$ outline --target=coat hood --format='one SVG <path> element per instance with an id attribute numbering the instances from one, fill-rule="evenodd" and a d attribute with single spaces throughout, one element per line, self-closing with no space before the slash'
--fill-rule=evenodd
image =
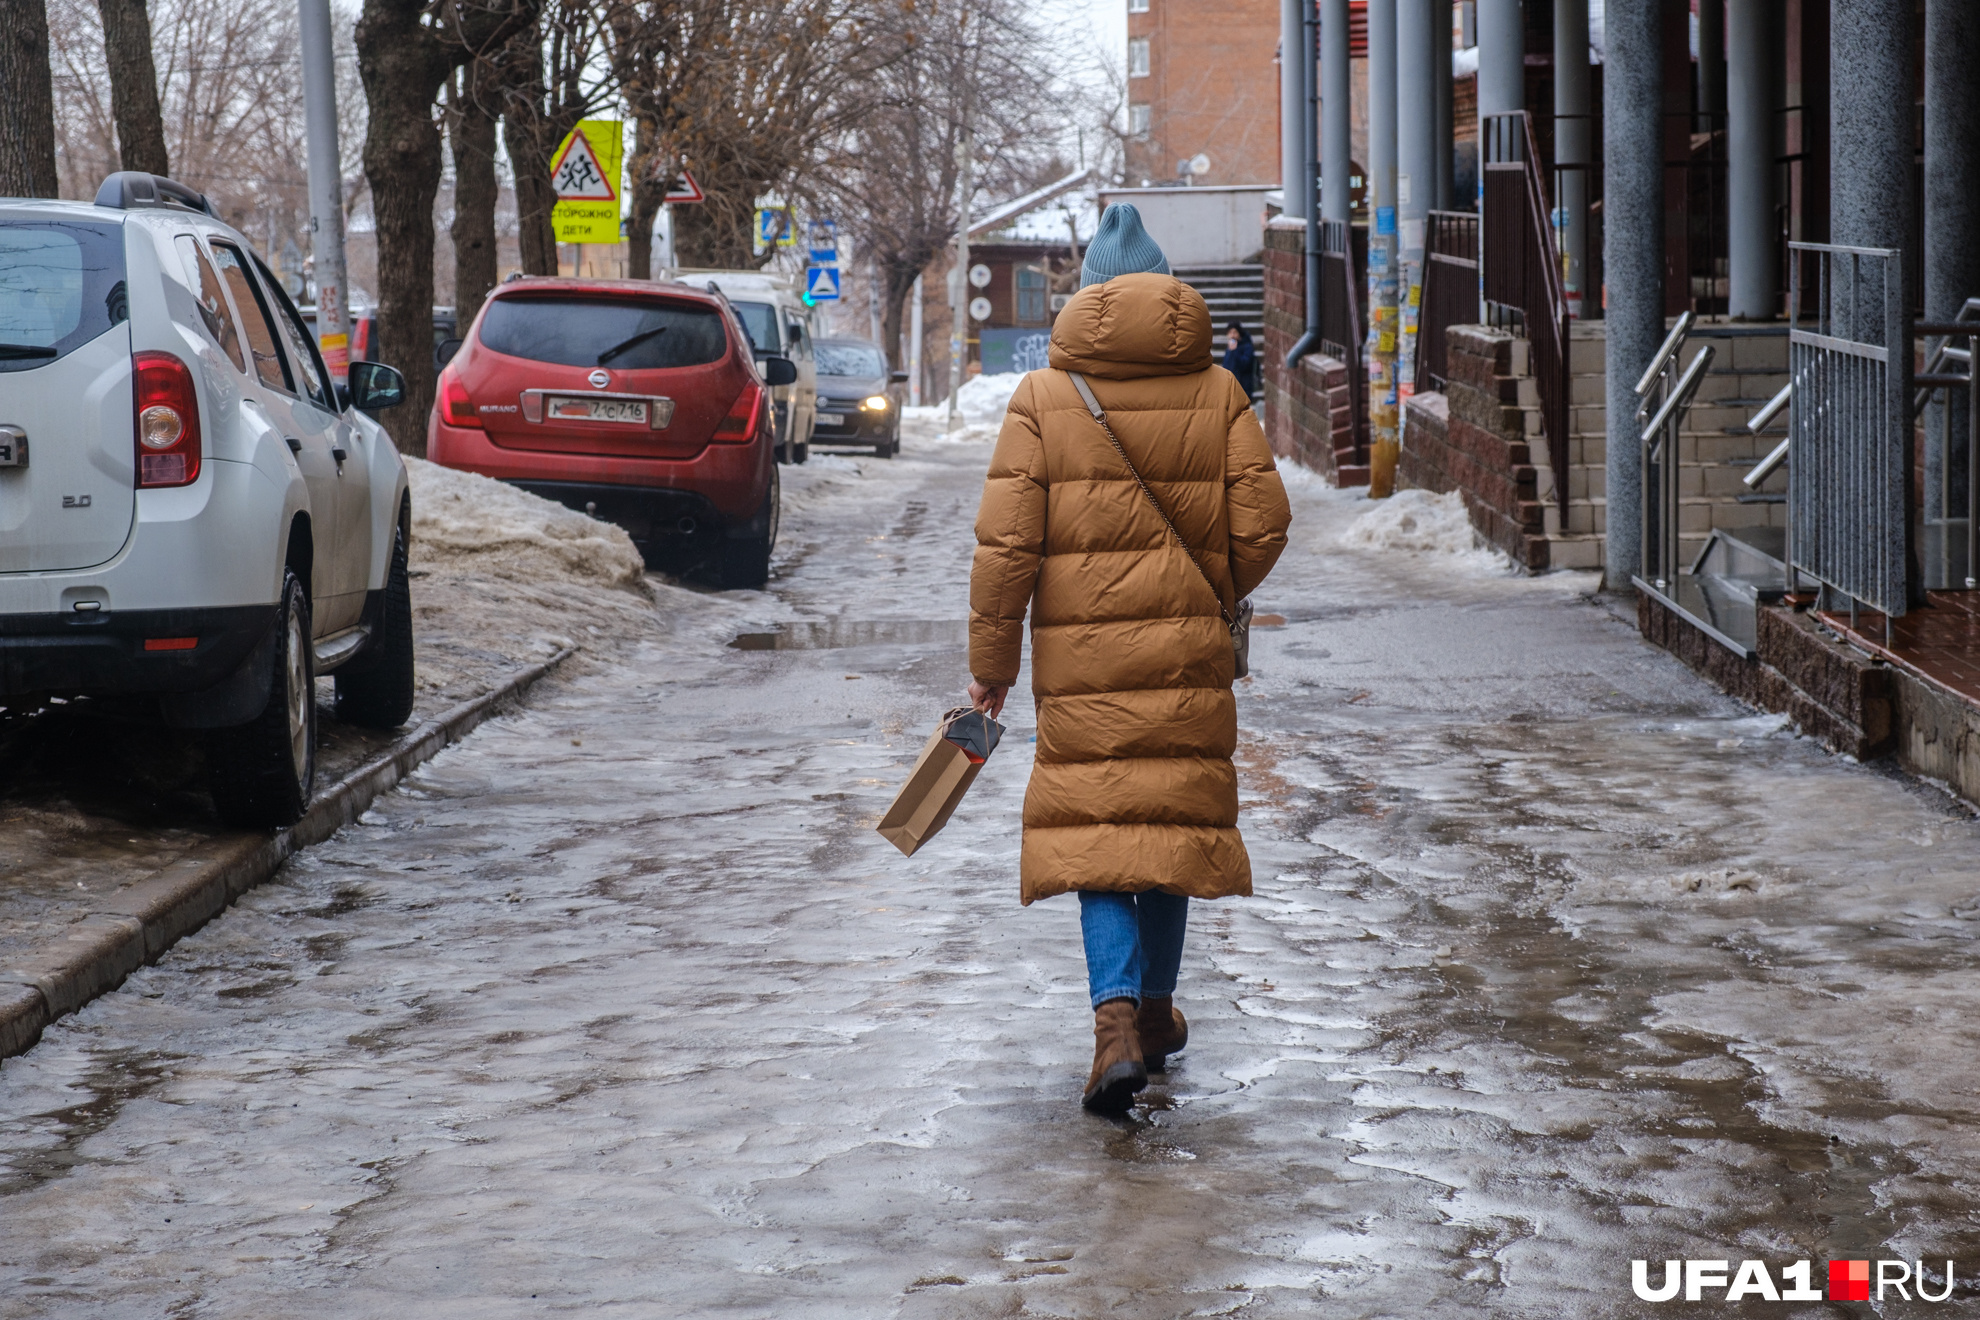
<path id="1" fill-rule="evenodd" d="M 1213 365 L 1211 319 L 1202 295 L 1173 276 L 1150 273 L 1122 275 L 1078 291 L 1059 314 L 1051 334 L 1049 364 L 1054 368 L 1115 380 L 1193 374 Z"/>

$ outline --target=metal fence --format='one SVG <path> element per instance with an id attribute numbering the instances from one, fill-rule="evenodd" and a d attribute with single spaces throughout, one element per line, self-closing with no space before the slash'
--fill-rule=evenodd
<path id="1" fill-rule="evenodd" d="M 1419 392 L 1444 390 L 1448 377 L 1447 331 L 1451 325 L 1474 324 L 1479 314 L 1478 216 L 1472 212 L 1430 211 L 1428 219 L 1416 358 L 1415 388 Z"/>
<path id="2" fill-rule="evenodd" d="M 1848 607 L 1853 618 L 1860 603 L 1883 613 L 1887 624 L 1918 602 L 1911 529 L 1912 367 L 1910 318 L 1901 254 L 1896 250 L 1795 243 L 1790 246 L 1790 375 L 1793 387 L 1789 455 L 1790 577 L 1811 579 L 1818 585 L 1818 608 Z"/>
<path id="3" fill-rule="evenodd" d="M 1480 126 L 1482 173 L 1482 287 L 1488 315 L 1496 324 L 1517 324 L 1532 347 L 1532 365 L 1551 462 L 1557 501 L 1564 515 L 1568 504 L 1569 416 L 1567 309 L 1542 166 L 1529 113 L 1521 111 L 1481 117 Z"/>
<path id="4" fill-rule="evenodd" d="M 1323 221 L 1321 227 L 1321 352 L 1346 364 L 1350 397 L 1354 459 L 1356 465 L 1367 463 L 1369 428 L 1367 404 L 1367 376 L 1362 354 L 1366 327 L 1360 311 L 1359 291 L 1364 261 L 1358 259 L 1353 227 L 1344 221 Z"/>

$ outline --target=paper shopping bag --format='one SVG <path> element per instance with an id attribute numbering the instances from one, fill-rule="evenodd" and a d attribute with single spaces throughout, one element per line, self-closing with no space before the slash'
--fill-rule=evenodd
<path id="1" fill-rule="evenodd" d="M 903 788 L 876 828 L 905 855 L 911 856 L 943 827 L 1001 737 L 1004 728 L 985 713 L 971 708 L 957 708 L 946 713 L 922 750 Z"/>

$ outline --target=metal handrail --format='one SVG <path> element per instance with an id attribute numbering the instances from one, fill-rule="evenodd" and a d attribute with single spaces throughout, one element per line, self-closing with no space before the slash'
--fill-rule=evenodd
<path id="1" fill-rule="evenodd" d="M 1650 447 L 1650 456 L 1654 459 L 1660 457 L 1663 444 L 1663 433 L 1677 410 L 1689 404 L 1716 353 L 1710 344 L 1703 346 L 1678 380 L 1675 387 L 1645 428 L 1642 437 L 1642 442 Z"/>
<path id="2" fill-rule="evenodd" d="M 1652 389 L 1671 362 L 1680 352 L 1696 321 L 1695 315 L 1689 309 L 1679 316 L 1634 389 L 1634 393 L 1640 397 L 1645 395 Z M 1639 405 L 1638 420 L 1642 421 L 1646 405 Z"/>
<path id="3" fill-rule="evenodd" d="M 1715 357 L 1715 347 L 1706 343 L 1680 373 L 1677 369 L 1685 339 L 1692 325 L 1691 313 L 1683 314 L 1657 355 L 1657 370 L 1641 381 L 1644 403 L 1638 407 L 1644 504 L 1642 561 L 1645 571 L 1654 575 L 1655 589 L 1666 592 L 1677 576 L 1681 477 L 1680 439 L 1683 419 Z M 1648 408 L 1652 396 L 1658 397 L 1654 413 Z"/>

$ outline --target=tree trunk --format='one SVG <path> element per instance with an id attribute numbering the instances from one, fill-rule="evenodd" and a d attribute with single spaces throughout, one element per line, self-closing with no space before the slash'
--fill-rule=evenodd
<path id="1" fill-rule="evenodd" d="M 462 70 L 448 123 L 455 170 L 454 216 L 451 232 L 455 253 L 456 324 L 463 334 L 498 280 L 495 214 L 499 191 L 495 166 L 496 122 L 490 65 L 475 61 Z"/>
<path id="2" fill-rule="evenodd" d="M 529 275 L 558 275 L 557 249 L 551 211 L 557 199 L 550 183 L 551 155 L 559 142 L 543 140 L 547 135 L 544 121 L 547 92 L 544 86 L 539 33 L 533 29 L 520 35 L 505 54 L 503 133 L 513 173 L 518 215 L 518 235 L 522 270 Z"/>
<path id="3" fill-rule="evenodd" d="M 671 177 L 652 178 L 656 136 L 651 119 L 641 118 L 636 123 L 635 151 L 630 168 L 628 243 L 628 274 L 631 279 L 652 280 L 652 230 L 666 189 L 673 181 Z"/>
<path id="4" fill-rule="evenodd" d="M 152 33 L 146 0 L 98 0 L 110 79 L 112 106 L 122 168 L 166 176 L 170 172 L 152 50 Z"/>
<path id="5" fill-rule="evenodd" d="M 378 357 L 401 371 L 407 381 L 406 403 L 381 415 L 381 421 L 403 454 L 425 457 L 427 424 L 435 389 L 432 330 L 434 254 L 433 207 L 443 168 L 441 136 L 431 110 L 452 64 L 423 27 L 420 0 L 367 0 L 355 34 L 369 114 L 363 159 L 372 198 L 377 233 Z"/>
<path id="6" fill-rule="evenodd" d="M 754 252 L 754 198 L 761 189 L 748 190 L 748 200 L 738 206 L 733 197 L 725 198 L 699 178 L 709 198 L 704 204 L 678 208 L 674 214 L 674 239 L 677 263 L 684 267 L 742 270 L 756 269 L 768 261 L 768 254 L 760 256 Z"/>
<path id="7" fill-rule="evenodd" d="M 0 196 L 53 198 L 58 194 L 48 23 L 45 0 L 0 0 L 0 106 L 6 109 L 4 128 L 0 128 Z"/>

